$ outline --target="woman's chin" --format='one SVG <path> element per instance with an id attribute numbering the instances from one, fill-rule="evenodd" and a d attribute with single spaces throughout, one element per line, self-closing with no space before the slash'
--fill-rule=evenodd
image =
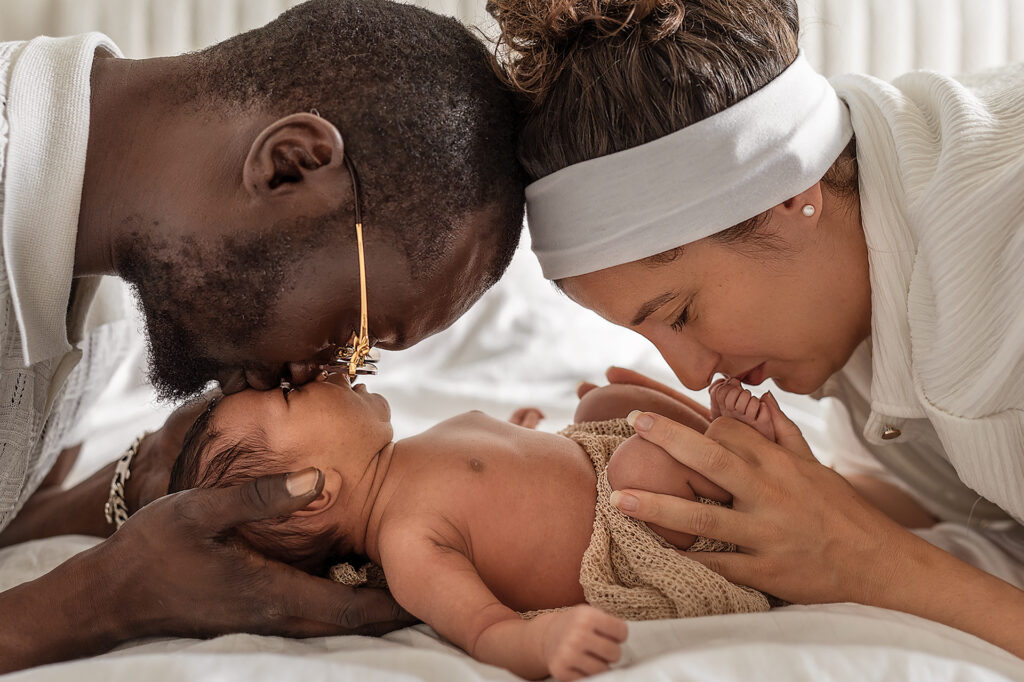
<path id="1" fill-rule="evenodd" d="M 805 376 L 797 377 L 773 377 L 771 381 L 781 390 L 791 393 L 804 395 L 813 393 L 823 385 L 827 377 L 819 380 L 817 377 Z"/>

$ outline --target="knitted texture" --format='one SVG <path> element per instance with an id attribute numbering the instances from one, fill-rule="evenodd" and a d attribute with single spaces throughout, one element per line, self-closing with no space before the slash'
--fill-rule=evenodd
<path id="1" fill-rule="evenodd" d="M 350 563 L 341 563 L 332 567 L 329 572 L 329 578 L 334 581 L 347 586 L 354 587 L 364 586 L 375 588 L 387 588 L 387 584 L 383 569 L 371 562 L 367 562 L 357 569 Z"/>
<path id="2" fill-rule="evenodd" d="M 593 533 L 581 565 L 580 582 L 588 603 L 626 620 L 644 620 L 765 611 L 769 609 L 769 601 L 763 594 L 751 588 L 734 584 L 703 565 L 681 555 L 677 549 L 655 533 L 644 523 L 623 515 L 610 502 L 611 488 L 607 479 L 607 464 L 616 448 L 635 432 L 625 420 L 573 424 L 559 433 L 578 443 L 589 455 L 597 473 L 597 498 Z M 735 546 L 699 536 L 689 551 L 735 551 Z M 715 504 L 710 499 L 698 498 L 702 502 Z"/>
<path id="3" fill-rule="evenodd" d="M 95 34 L 70 38 L 0 43 L 0 319 L 0 531 L 12 521 L 52 467 L 62 449 L 80 442 L 90 426 L 86 418 L 131 348 L 135 325 L 123 313 L 120 289 L 99 277 L 72 278 L 89 123 L 89 88 L 92 59 L 101 39 Z"/>

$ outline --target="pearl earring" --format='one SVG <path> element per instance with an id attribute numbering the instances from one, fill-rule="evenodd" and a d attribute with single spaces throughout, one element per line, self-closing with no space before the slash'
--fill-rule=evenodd
<path id="1" fill-rule="evenodd" d="M 802 209 L 803 216 L 809 217 L 813 217 L 816 210 L 814 206 L 810 204 L 806 204 Z"/>

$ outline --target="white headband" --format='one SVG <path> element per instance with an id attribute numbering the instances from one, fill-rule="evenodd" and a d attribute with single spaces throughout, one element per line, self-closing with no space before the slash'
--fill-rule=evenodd
<path id="1" fill-rule="evenodd" d="M 533 246 L 546 278 L 556 280 L 642 259 L 703 238 L 737 225 L 803 192 L 820 180 L 849 142 L 853 134 L 848 110 L 826 78 L 815 72 L 801 53 L 785 71 L 758 91 L 721 112 L 652 142 L 566 167 L 529 185 L 526 190 L 529 224 Z"/>

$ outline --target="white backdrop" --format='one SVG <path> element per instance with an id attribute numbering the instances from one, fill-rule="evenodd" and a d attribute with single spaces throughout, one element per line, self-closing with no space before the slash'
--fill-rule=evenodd
<path id="1" fill-rule="evenodd" d="M 951 73 L 969 72 L 1024 58 L 1024 0 L 799 0 L 803 27 L 802 42 L 813 64 L 828 75 L 851 71 L 870 73 L 885 78 L 919 67 Z M 109 34 L 129 57 L 162 56 L 195 49 L 264 23 L 300 0 L 0 0 L 0 40 L 26 39 L 40 34 L 63 35 L 98 29 Z M 457 17 L 471 24 L 486 26 L 485 0 L 417 0 L 416 4 Z"/>

